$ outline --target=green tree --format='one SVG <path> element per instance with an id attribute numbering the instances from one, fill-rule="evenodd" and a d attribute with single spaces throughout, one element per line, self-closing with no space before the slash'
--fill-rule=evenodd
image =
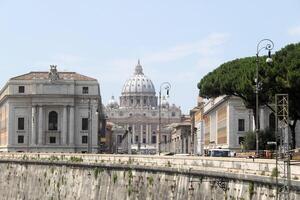
<path id="1" fill-rule="evenodd" d="M 295 129 L 297 121 L 300 119 L 300 106 L 299 102 L 300 96 L 300 43 L 295 44 L 290 44 L 274 54 L 274 63 L 271 65 L 266 64 L 265 61 L 266 57 L 259 57 L 259 106 L 265 105 L 273 110 L 271 104 L 274 103 L 274 96 L 278 93 L 287 93 L 289 96 L 289 112 L 290 118 L 295 122 L 290 125 L 292 131 L 293 141 L 293 147 L 295 147 Z M 199 91 L 199 95 L 206 98 L 216 97 L 222 95 L 231 95 L 241 97 L 247 109 L 252 109 L 255 118 L 256 114 L 255 85 L 256 57 L 246 57 L 227 62 L 219 66 L 219 67 L 202 78 L 198 84 Z"/>
<path id="2" fill-rule="evenodd" d="M 300 43 L 292 44 L 288 45 L 279 51 L 275 53 L 274 60 L 275 61 L 274 66 L 271 70 L 267 72 L 267 75 L 272 74 L 276 74 L 276 87 L 273 88 L 272 94 L 274 95 L 277 93 L 287 93 L 289 96 L 289 118 L 294 121 L 290 125 L 293 141 L 292 147 L 295 148 L 295 131 L 297 120 L 300 120 L 300 105 L 299 101 L 300 97 Z"/>
<path id="3" fill-rule="evenodd" d="M 255 117 L 256 111 L 255 80 L 256 64 L 255 66 L 256 58 L 254 57 L 247 57 L 245 58 L 237 59 L 223 64 L 216 69 L 205 76 L 201 80 L 198 84 L 198 88 L 200 89 L 200 96 L 208 98 L 216 97 L 222 95 L 231 95 L 239 97 L 243 100 L 244 104 L 247 108 L 252 110 Z M 259 74 L 260 76 L 259 80 L 260 84 L 259 97 L 259 105 L 265 105 L 269 106 L 268 102 L 272 101 L 270 100 L 270 88 L 273 84 L 273 82 L 269 80 L 274 77 L 262 78 L 264 73 L 263 69 L 271 67 L 260 61 Z M 261 61 L 265 59 L 264 57 L 259 60 Z"/>
<path id="4" fill-rule="evenodd" d="M 271 146 L 266 143 L 269 141 L 273 141 L 277 140 L 275 138 L 274 131 L 269 129 L 265 129 L 267 130 L 261 131 L 259 133 L 259 149 L 265 150 L 268 149 L 274 149 L 274 145 L 271 145 Z M 244 144 L 246 150 L 255 150 L 256 148 L 256 137 L 255 132 L 248 132 L 245 137 Z"/>
<path id="5" fill-rule="evenodd" d="M 249 132 L 247 133 L 246 133 L 244 141 L 244 148 L 247 150 L 255 150 L 256 148 L 256 137 L 255 132 Z"/>

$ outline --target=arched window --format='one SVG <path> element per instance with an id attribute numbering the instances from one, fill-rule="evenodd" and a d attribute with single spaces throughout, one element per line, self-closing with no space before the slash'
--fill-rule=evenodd
<path id="1" fill-rule="evenodd" d="M 49 114 L 49 122 L 48 126 L 49 125 L 48 127 L 50 127 L 47 129 L 52 130 L 58 130 L 58 116 L 57 112 L 53 111 L 52 110 Z"/>

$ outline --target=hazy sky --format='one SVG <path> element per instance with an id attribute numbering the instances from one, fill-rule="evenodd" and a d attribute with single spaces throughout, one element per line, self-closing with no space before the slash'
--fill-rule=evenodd
<path id="1" fill-rule="evenodd" d="M 185 113 L 196 105 L 197 89 L 197 83 L 204 75 L 224 62 L 240 57 L 255 55 L 256 45 L 260 39 L 269 38 L 274 40 L 276 51 L 287 44 L 300 41 L 300 0 L 254 0 L 248 1 L 232 0 L 118 0 L 94 1 L 90 0 L 0 0 L 0 83 L 2 87 L 10 77 L 33 71 L 48 71 L 50 64 L 57 64 L 59 70 L 74 71 L 99 79 L 104 105 L 112 95 L 119 97 L 124 83 L 133 73 L 137 60 L 140 59 L 146 75 L 151 78 L 158 92 L 161 83 L 167 81 L 171 83 L 172 87 L 169 101 L 182 107 Z"/>

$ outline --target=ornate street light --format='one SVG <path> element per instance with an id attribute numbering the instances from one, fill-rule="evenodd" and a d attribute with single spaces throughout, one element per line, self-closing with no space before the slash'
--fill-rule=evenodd
<path id="1" fill-rule="evenodd" d="M 161 131 L 161 97 L 162 89 L 166 90 L 167 96 L 167 97 L 169 96 L 169 92 L 171 88 L 171 84 L 168 82 L 164 82 L 160 85 L 159 98 L 159 129 L 157 139 L 157 152 L 159 156 L 160 154 L 160 147 Z"/>
<path id="2" fill-rule="evenodd" d="M 269 39 L 263 39 L 257 44 L 256 63 L 256 76 L 255 81 L 256 85 L 255 89 L 256 97 L 256 130 L 255 128 L 256 136 L 256 150 L 257 156 L 259 153 L 259 140 L 258 136 L 260 128 L 259 125 L 259 100 L 258 96 L 259 90 L 259 76 L 258 72 L 259 64 L 259 54 L 261 50 L 267 50 L 268 52 L 268 58 L 266 59 L 266 63 L 271 64 L 273 61 L 271 57 L 271 50 L 273 49 L 274 45 L 273 41 Z M 263 44 L 262 46 L 260 45 Z"/>

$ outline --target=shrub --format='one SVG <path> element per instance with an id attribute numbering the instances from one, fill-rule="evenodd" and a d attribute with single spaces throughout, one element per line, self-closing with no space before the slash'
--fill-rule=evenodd
<path id="1" fill-rule="evenodd" d="M 118 176 L 117 178 L 117 174 L 114 174 L 113 177 L 113 181 L 114 185 L 116 183 Z"/>
<path id="2" fill-rule="evenodd" d="M 277 168 L 275 168 L 277 167 L 273 168 L 271 175 L 272 178 L 277 177 L 279 174 L 279 172 Z"/>
<path id="3" fill-rule="evenodd" d="M 73 162 L 83 162 L 83 159 L 81 157 L 77 157 L 74 156 L 70 157 L 70 161 Z"/>

